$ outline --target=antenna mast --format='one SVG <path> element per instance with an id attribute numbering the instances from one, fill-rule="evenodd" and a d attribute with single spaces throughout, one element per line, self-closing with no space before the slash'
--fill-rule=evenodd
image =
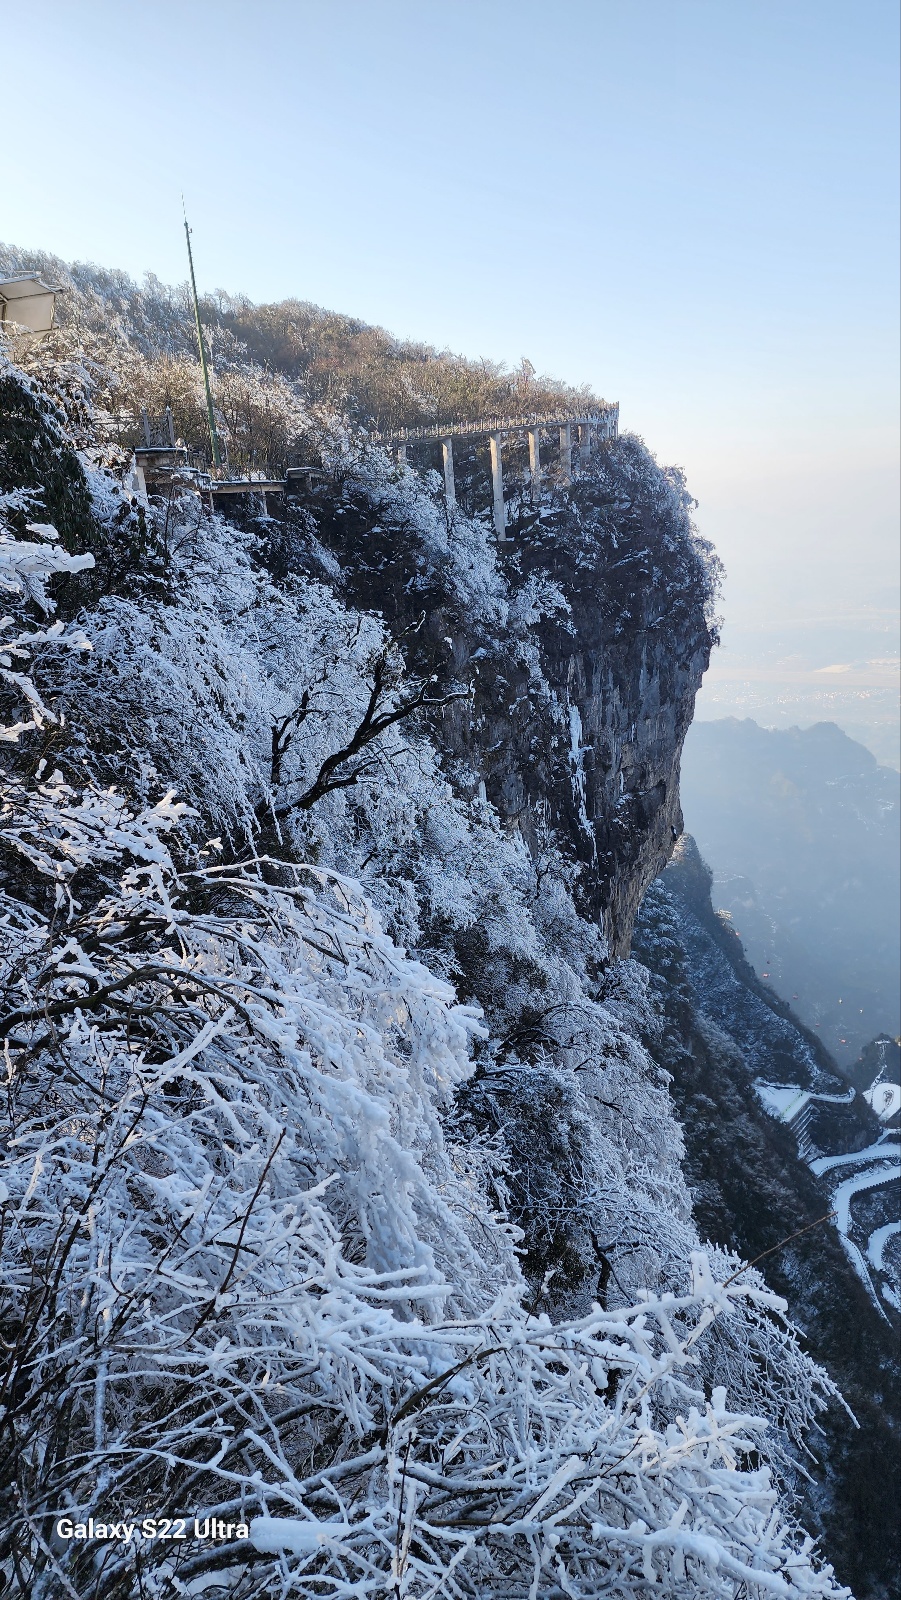
<path id="1" fill-rule="evenodd" d="M 184 219 L 190 274 L 200 358 L 204 382 L 209 427 L 214 468 L 219 471 L 221 465 L 221 457 L 215 419 L 210 380 L 203 335 L 195 277 L 191 244 L 191 232 L 185 212 Z"/>

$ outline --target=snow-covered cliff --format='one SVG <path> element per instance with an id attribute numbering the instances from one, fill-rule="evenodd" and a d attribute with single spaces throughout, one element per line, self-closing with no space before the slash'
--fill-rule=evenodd
<path id="1" fill-rule="evenodd" d="M 831 1393 L 755 1270 L 697 1234 L 667 1077 L 644 1044 L 656 1026 L 647 973 L 626 958 L 634 911 L 679 833 L 678 754 L 710 643 L 711 557 L 692 532 L 684 487 L 634 439 L 621 440 L 572 491 L 554 491 L 499 551 L 482 516 L 447 512 L 435 481 L 396 467 L 341 415 L 310 409 L 299 386 L 278 401 L 321 474 L 281 517 L 216 517 L 189 491 L 149 505 L 133 496 L 107 393 L 130 353 L 66 342 L 1 371 L 0 556 L 14 639 L 4 655 L 3 946 L 7 1088 L 3 1170 L 4 1412 L 12 1516 L 0 1552 L 11 1593 L 146 1594 L 580 1596 L 608 1593 L 828 1595 L 841 1592 L 792 1521 L 789 1493 L 804 1432 Z M 161 1515 L 223 1524 L 222 1539 L 162 1543 L 141 1524 Z M 88 1537 L 89 1518 L 134 1532 Z"/>

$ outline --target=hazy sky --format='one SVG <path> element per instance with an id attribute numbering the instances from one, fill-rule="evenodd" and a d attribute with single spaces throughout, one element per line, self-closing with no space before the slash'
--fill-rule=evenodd
<path id="1" fill-rule="evenodd" d="M 685 465 L 703 532 L 715 541 L 728 568 L 725 643 L 716 672 L 855 673 L 875 682 L 884 670 L 864 663 L 896 651 L 897 535 L 898 16 L 895 0 L 571 0 L 565 6 L 524 0 L 257 0 L 257 4 L 42 0 L 4 12 L 4 172 L 0 201 L 0 239 L 179 281 L 185 276 L 179 193 L 188 200 L 200 284 L 245 291 L 257 300 L 296 295 L 464 353 L 533 364 L 621 401 L 621 424 L 642 434 L 661 459 Z"/>

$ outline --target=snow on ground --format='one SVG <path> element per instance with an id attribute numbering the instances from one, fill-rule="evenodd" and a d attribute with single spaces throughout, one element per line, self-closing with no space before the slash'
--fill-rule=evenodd
<path id="1" fill-rule="evenodd" d="M 775 1085 L 756 1081 L 755 1087 L 759 1097 L 770 1114 L 786 1122 L 791 1122 L 809 1102 L 817 1101 L 841 1104 L 852 1103 L 856 1092 L 852 1087 L 846 1094 L 834 1095 L 815 1092 L 800 1088 L 796 1085 Z"/>
<path id="2" fill-rule="evenodd" d="M 883 1265 L 884 1251 L 890 1237 L 901 1232 L 901 1221 L 894 1221 L 876 1230 L 870 1235 L 867 1252 L 872 1265 L 878 1270 L 882 1270 Z"/>
<path id="3" fill-rule="evenodd" d="M 858 1151 L 815 1157 L 808 1156 L 800 1127 L 797 1131 L 800 1152 L 813 1172 L 820 1178 L 840 1167 L 861 1167 L 865 1169 L 843 1180 L 832 1193 L 833 1217 L 843 1246 L 855 1270 L 881 1314 L 885 1315 L 864 1254 L 852 1237 L 851 1201 L 856 1194 L 885 1186 L 901 1176 L 901 1168 L 895 1161 L 901 1147 L 886 1134 L 875 1143 Z M 757 1095 L 771 1116 L 785 1123 L 795 1123 L 808 1104 L 814 1101 L 849 1103 L 856 1097 L 853 1087 L 844 1095 L 817 1094 L 794 1085 L 769 1084 L 758 1080 L 754 1083 Z M 874 1267 L 881 1272 L 884 1247 L 887 1239 L 901 1224 L 892 1222 L 871 1232 L 866 1247 L 866 1254 Z M 882 1284 L 883 1293 L 892 1305 L 896 1305 L 896 1298 L 890 1285 Z"/>
<path id="4" fill-rule="evenodd" d="M 819 1176 L 838 1166 L 856 1164 L 867 1162 L 872 1158 L 880 1159 L 895 1153 L 897 1146 L 887 1141 L 887 1136 L 883 1136 L 878 1142 L 859 1151 L 813 1159 L 809 1163 L 811 1170 Z"/>
<path id="5" fill-rule="evenodd" d="M 901 1178 L 901 1165 L 881 1165 L 847 1179 L 839 1185 L 832 1196 L 836 1226 L 842 1243 L 857 1273 L 880 1312 L 884 1316 L 881 1304 L 864 1256 L 850 1236 L 852 1226 L 851 1211 L 851 1201 L 856 1194 L 882 1186 Z M 881 1228 L 871 1234 L 867 1246 L 867 1253 L 873 1260 L 872 1249 L 874 1239 L 887 1230 Z M 888 1293 L 887 1298 L 894 1304 L 893 1296 Z M 889 1232 L 897 1225 L 889 1224 Z M 883 1285 L 883 1293 L 891 1286 Z"/>
<path id="6" fill-rule="evenodd" d="M 807 1105 L 811 1098 L 810 1092 L 795 1085 L 787 1086 L 779 1086 L 756 1082 L 755 1086 L 758 1096 L 770 1114 L 782 1121 L 789 1122 Z"/>
<path id="7" fill-rule="evenodd" d="M 877 1082 L 864 1092 L 863 1097 L 870 1105 L 881 1121 L 888 1122 L 901 1108 L 901 1085 L 889 1082 Z"/>
<path id="8" fill-rule="evenodd" d="M 889 1165 L 881 1164 L 869 1171 L 844 1180 L 835 1191 L 832 1197 L 836 1218 L 836 1224 L 840 1232 L 847 1235 L 851 1227 L 850 1204 L 854 1194 L 880 1186 L 896 1179 L 901 1179 L 901 1165 Z"/>

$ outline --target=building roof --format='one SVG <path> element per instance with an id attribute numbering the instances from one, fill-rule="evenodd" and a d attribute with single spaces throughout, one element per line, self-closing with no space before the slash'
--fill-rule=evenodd
<path id="1" fill-rule="evenodd" d="M 44 283 L 40 273 L 34 273 L 0 279 L 0 298 L 8 302 L 23 298 L 28 298 L 37 294 L 61 292 L 63 286 Z"/>

